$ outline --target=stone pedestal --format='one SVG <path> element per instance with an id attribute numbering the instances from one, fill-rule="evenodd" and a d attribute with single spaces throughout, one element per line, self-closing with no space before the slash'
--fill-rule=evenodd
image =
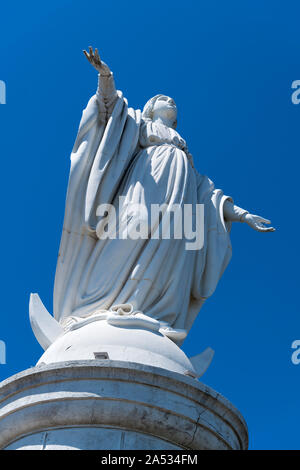
<path id="1" fill-rule="evenodd" d="M 172 371 L 157 367 L 135 363 L 106 359 L 102 360 L 81 360 L 40 365 L 20 373 L 0 383 L 0 449 L 95 449 L 100 450 L 151 449 L 155 450 L 190 449 L 194 450 L 215 449 L 247 449 L 248 443 L 247 427 L 238 410 L 218 393 L 191 377 Z"/>

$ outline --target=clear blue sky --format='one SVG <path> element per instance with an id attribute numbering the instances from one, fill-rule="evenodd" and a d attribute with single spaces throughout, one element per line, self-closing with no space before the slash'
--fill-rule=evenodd
<path id="1" fill-rule="evenodd" d="M 241 224 L 234 226 L 232 232 L 233 258 L 214 295 L 203 308 L 184 346 L 187 355 L 195 355 L 208 346 L 216 350 L 215 359 L 203 380 L 231 400 L 240 410 L 248 423 L 251 449 L 300 449 L 299 410 L 300 366 L 291 363 L 291 341 L 300 339 L 299 290 L 299 161 L 300 107 L 291 103 L 291 82 L 300 78 L 300 4 L 295 1 L 154 0 L 150 2 L 136 1 L 35 1 L 1 2 L 0 79 L 7 83 L 7 105 L 0 105 L 1 203 L 2 207 L 1 254 L 1 309 L 0 338 L 7 343 L 7 365 L 0 365 L 1 380 L 35 364 L 42 352 L 31 331 L 28 316 L 29 292 L 38 292 L 50 311 L 52 307 L 52 289 L 63 218 L 70 154 L 83 108 L 96 88 L 97 76 L 80 51 L 90 45 L 95 45 L 114 71 L 117 87 L 123 91 L 131 106 L 141 108 L 148 98 L 158 93 L 168 94 L 176 100 L 179 109 L 178 130 L 187 141 L 198 171 L 207 175 L 242 207 L 271 219 L 278 231 L 262 235 Z"/>

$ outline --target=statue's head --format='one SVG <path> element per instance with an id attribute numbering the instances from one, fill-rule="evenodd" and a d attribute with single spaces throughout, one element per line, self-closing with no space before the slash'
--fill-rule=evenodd
<path id="1" fill-rule="evenodd" d="M 142 115 L 144 119 L 156 120 L 157 118 L 161 118 L 162 121 L 166 123 L 170 123 L 170 127 L 176 128 L 177 124 L 177 108 L 175 103 L 173 99 L 164 95 L 160 94 L 153 97 L 145 104 Z"/>

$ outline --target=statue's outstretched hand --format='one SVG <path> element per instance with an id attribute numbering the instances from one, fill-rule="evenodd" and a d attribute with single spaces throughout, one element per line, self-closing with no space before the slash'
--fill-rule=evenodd
<path id="1" fill-rule="evenodd" d="M 248 213 L 246 213 L 243 217 L 243 221 L 245 222 L 251 227 L 255 230 L 261 232 L 270 232 L 275 231 L 275 228 L 271 227 L 266 227 L 265 224 L 269 224 L 272 222 L 271 221 L 262 217 Z"/>
<path id="2" fill-rule="evenodd" d="M 96 49 L 95 47 L 95 52 L 93 52 L 93 48 L 89 45 L 89 54 L 86 50 L 82 50 L 88 60 L 99 73 L 103 76 L 109 76 L 111 73 L 111 71 L 107 65 L 100 58 L 97 47 Z"/>

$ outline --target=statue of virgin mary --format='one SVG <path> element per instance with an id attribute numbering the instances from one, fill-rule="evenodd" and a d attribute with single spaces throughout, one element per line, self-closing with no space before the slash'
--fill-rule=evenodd
<path id="1" fill-rule="evenodd" d="M 116 90 L 112 72 L 100 58 L 97 50 L 89 49 L 85 54 L 88 60 L 99 72 L 98 89 L 83 112 L 75 144 L 71 156 L 71 165 L 66 202 L 64 222 L 56 273 L 54 293 L 54 317 L 62 325 L 71 318 L 85 318 L 104 310 L 110 310 L 124 304 L 158 321 L 175 334 L 179 331 L 181 340 L 186 336 L 206 299 L 212 295 L 231 257 L 230 228 L 233 221 L 244 222 L 258 231 L 267 232 L 275 229 L 264 226 L 271 222 L 234 205 L 231 198 L 215 187 L 208 177 L 197 172 L 185 141 L 176 130 L 177 118 L 177 109 L 173 99 L 161 94 L 150 99 L 145 106 L 143 112 L 130 108 L 121 92 Z M 103 236 L 107 227 L 100 219 L 98 207 L 114 207 L 119 220 L 117 230 L 119 236 L 130 219 L 138 217 L 141 223 L 143 216 L 132 209 L 128 220 L 128 206 L 142 203 L 151 213 L 151 205 L 155 204 L 165 208 L 203 205 L 204 215 L 202 227 L 204 242 L 199 250 L 187 250 L 185 237 L 168 239 L 149 237 L 132 238 Z M 159 228 L 163 220 L 158 216 L 151 224 Z"/>

